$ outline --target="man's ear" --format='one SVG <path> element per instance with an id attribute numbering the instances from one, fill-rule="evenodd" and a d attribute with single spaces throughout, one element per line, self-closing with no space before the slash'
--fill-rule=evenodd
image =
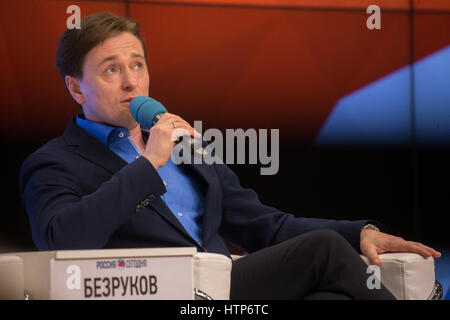
<path id="1" fill-rule="evenodd" d="M 81 91 L 80 90 L 80 84 L 78 79 L 74 77 L 70 76 L 65 76 L 65 80 L 66 86 L 73 98 L 79 105 L 82 105 L 85 101 L 84 97 Z"/>

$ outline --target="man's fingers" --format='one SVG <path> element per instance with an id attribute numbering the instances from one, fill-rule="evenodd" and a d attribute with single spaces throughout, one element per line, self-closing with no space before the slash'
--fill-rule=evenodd
<path id="1" fill-rule="evenodd" d="M 364 254 L 369 260 L 372 265 L 379 265 L 380 263 L 380 259 L 376 251 L 376 250 L 375 246 L 369 246 L 371 247 L 367 248 L 366 252 L 364 252 Z"/>
<path id="2" fill-rule="evenodd" d="M 440 258 L 442 254 L 439 252 L 433 249 L 432 257 L 433 256 L 435 258 Z"/>
<path id="3" fill-rule="evenodd" d="M 194 129 L 190 127 L 184 126 L 180 127 L 178 127 L 172 131 L 171 137 L 173 141 L 176 141 L 179 137 L 186 136 L 190 136 L 195 134 Z"/>
<path id="4" fill-rule="evenodd" d="M 188 135 L 193 136 L 197 138 L 201 138 L 201 134 L 194 129 L 190 124 L 183 119 L 176 115 L 168 113 L 165 113 L 157 123 L 162 126 L 166 126 L 170 129 L 173 129 L 172 136 L 177 138 L 181 136 Z"/>
<path id="5" fill-rule="evenodd" d="M 410 247 L 411 251 L 416 253 L 419 254 L 425 258 L 427 258 L 431 256 L 428 251 L 419 244 L 414 242 L 408 242 Z"/>
<path id="6" fill-rule="evenodd" d="M 441 255 L 441 253 L 437 251 L 432 248 L 420 243 L 418 243 L 422 246 L 435 258 L 439 258 Z"/>
<path id="7" fill-rule="evenodd" d="M 422 244 L 417 242 L 411 241 L 407 241 L 403 240 L 399 245 L 399 252 L 411 252 L 416 253 L 424 257 L 424 258 L 428 258 L 431 256 L 438 258 L 442 255 L 441 254 L 433 249 Z"/>
<path id="8" fill-rule="evenodd" d="M 423 257 L 428 258 L 428 257 L 433 256 L 434 258 L 438 258 L 442 255 L 439 252 L 421 243 L 416 242 L 412 242 L 415 247 L 416 247 L 418 251 L 417 253 L 422 255 Z"/>
<path id="9" fill-rule="evenodd" d="M 186 125 L 191 126 L 185 120 L 175 114 L 165 113 L 160 119 L 158 122 L 160 124 L 165 124 L 167 123 L 173 125 L 174 122 L 176 126 Z"/>

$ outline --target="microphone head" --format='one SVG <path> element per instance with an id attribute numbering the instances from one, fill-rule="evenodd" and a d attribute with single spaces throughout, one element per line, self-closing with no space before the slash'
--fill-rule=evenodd
<path id="1" fill-rule="evenodd" d="M 139 96 L 132 99 L 129 106 L 130 113 L 135 120 L 139 123 L 142 128 L 149 130 L 153 126 L 155 117 L 159 114 L 167 113 L 166 109 L 161 103 L 154 99 L 149 97 L 143 96 Z"/>

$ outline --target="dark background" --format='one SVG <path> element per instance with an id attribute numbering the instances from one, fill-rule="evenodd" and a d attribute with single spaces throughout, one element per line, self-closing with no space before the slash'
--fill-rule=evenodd
<path id="1" fill-rule="evenodd" d="M 448 248 L 450 244 L 448 234 L 448 213 L 450 209 L 448 193 L 450 150 L 446 149 L 417 150 L 392 148 L 388 149 L 363 149 L 359 148 L 337 149 L 314 149 L 290 144 L 280 146 L 280 170 L 276 176 L 260 176 L 260 165 L 230 165 L 240 178 L 242 186 L 256 190 L 262 202 L 298 216 L 338 219 L 374 219 L 382 223 L 390 233 L 440 248 Z M 3 178 L 8 186 L 2 193 L 4 207 L 1 218 L 0 231 L 1 251 L 21 251 L 36 250 L 32 241 L 27 215 L 20 201 L 17 179 L 20 165 L 27 155 L 36 149 L 41 143 L 31 143 L 26 145 L 3 144 L 4 155 L 8 155 L 2 166 L 5 170 Z"/>

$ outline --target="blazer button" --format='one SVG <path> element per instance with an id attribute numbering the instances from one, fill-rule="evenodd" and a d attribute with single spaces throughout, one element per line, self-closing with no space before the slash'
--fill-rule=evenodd
<path id="1" fill-rule="evenodd" d="M 148 198 L 146 199 L 142 202 L 142 206 L 144 206 L 144 207 L 148 205 L 150 202 L 150 201 Z"/>
<path id="2" fill-rule="evenodd" d="M 139 203 L 136 207 L 136 212 L 140 212 L 143 206 L 140 204 Z"/>
<path id="3" fill-rule="evenodd" d="M 148 199 L 150 201 L 152 201 L 156 198 L 155 197 L 153 194 L 149 196 Z"/>

